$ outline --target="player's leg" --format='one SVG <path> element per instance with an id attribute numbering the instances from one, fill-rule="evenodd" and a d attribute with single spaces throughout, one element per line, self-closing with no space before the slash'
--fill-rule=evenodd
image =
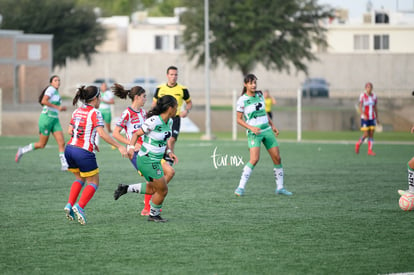
<path id="1" fill-rule="evenodd" d="M 245 188 L 251 174 L 252 173 L 255 166 L 258 162 L 260 157 L 260 141 L 256 138 L 258 137 L 251 135 L 253 136 L 248 136 L 249 150 L 250 154 L 250 158 L 249 160 L 244 167 L 242 172 L 238 187 L 237 188 L 234 192 L 236 196 L 243 196 L 244 194 Z M 253 145 L 255 146 L 250 146 Z"/>
<path id="2" fill-rule="evenodd" d="M 408 190 L 404 191 L 405 190 L 398 190 L 398 193 L 401 195 L 403 195 L 409 192 L 409 193 L 414 194 L 414 156 L 410 161 L 409 160 L 407 164 L 408 174 Z"/>
<path id="3" fill-rule="evenodd" d="M 53 135 L 58 145 L 59 153 L 59 157 L 61 164 L 61 169 L 62 171 L 66 171 L 68 169 L 68 165 L 64 155 L 65 146 L 64 135 L 63 137 L 63 133 L 60 129 L 60 131 L 57 131 L 53 132 Z"/>
<path id="4" fill-rule="evenodd" d="M 148 221 L 160 222 L 165 222 L 168 220 L 161 218 L 160 214 L 162 207 L 163 202 L 168 193 L 168 186 L 166 180 L 164 176 L 160 177 L 162 178 L 155 179 L 155 177 L 151 182 L 152 186 L 153 186 L 155 191 L 152 197 L 152 199 L 150 203 L 151 207 L 150 208 L 150 214 L 148 218 Z"/>
<path id="5" fill-rule="evenodd" d="M 374 136 L 375 126 L 370 126 L 370 129 L 368 131 L 368 155 L 376 156 L 374 155 L 376 155 L 373 151 L 374 140 Z"/>
<path id="6" fill-rule="evenodd" d="M 362 135 L 356 143 L 355 146 L 355 151 L 358 155 L 360 148 L 360 147 L 368 136 L 368 129 L 367 120 L 361 118 L 361 126 L 360 130 L 364 133 Z"/>

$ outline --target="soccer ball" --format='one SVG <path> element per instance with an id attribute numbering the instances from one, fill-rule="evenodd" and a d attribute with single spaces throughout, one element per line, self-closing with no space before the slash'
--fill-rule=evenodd
<path id="1" fill-rule="evenodd" d="M 405 194 L 401 196 L 399 200 L 399 206 L 402 210 L 406 211 L 410 211 L 414 209 L 414 194 Z"/>

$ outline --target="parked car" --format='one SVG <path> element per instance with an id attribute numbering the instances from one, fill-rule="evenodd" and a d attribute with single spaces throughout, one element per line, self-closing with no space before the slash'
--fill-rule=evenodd
<path id="1" fill-rule="evenodd" d="M 305 81 L 302 85 L 302 96 L 305 97 L 329 97 L 329 83 L 323 78 L 309 78 L 305 80 Z"/>

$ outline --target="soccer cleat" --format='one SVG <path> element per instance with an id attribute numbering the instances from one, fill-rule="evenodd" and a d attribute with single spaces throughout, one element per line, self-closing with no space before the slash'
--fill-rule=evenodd
<path id="1" fill-rule="evenodd" d="M 376 156 L 376 153 L 370 150 L 368 151 L 368 155 L 372 156 Z"/>
<path id="2" fill-rule="evenodd" d="M 75 220 L 75 216 L 74 212 L 70 203 L 69 203 L 65 206 L 64 211 L 66 214 L 66 218 L 71 221 Z"/>
<path id="3" fill-rule="evenodd" d="M 154 216 L 149 215 L 148 217 L 148 221 L 161 222 L 165 222 L 169 221 L 167 219 L 163 219 L 160 215 Z"/>
<path id="4" fill-rule="evenodd" d="M 144 208 L 141 212 L 141 216 L 149 216 L 150 214 L 150 210 L 146 208 Z"/>
<path id="5" fill-rule="evenodd" d="M 23 155 L 22 150 L 22 149 L 23 148 L 19 147 L 15 156 L 15 161 L 17 164 Z"/>
<path id="6" fill-rule="evenodd" d="M 358 141 L 355 145 L 355 153 L 358 154 L 359 154 L 360 144 Z"/>
<path id="7" fill-rule="evenodd" d="M 278 195 L 284 195 L 289 196 L 294 195 L 292 194 L 294 193 L 290 192 L 284 188 L 279 189 L 275 190 L 275 194 Z"/>
<path id="8" fill-rule="evenodd" d="M 117 189 L 114 192 L 114 199 L 117 200 L 118 200 L 119 197 L 127 193 L 128 187 L 129 187 L 128 185 L 120 184 L 119 184 Z"/>
<path id="9" fill-rule="evenodd" d="M 235 195 L 240 197 L 244 195 L 244 189 L 242 188 L 237 188 L 234 193 Z"/>
<path id="10" fill-rule="evenodd" d="M 86 223 L 86 217 L 83 209 L 76 203 L 72 208 L 73 212 L 76 214 L 78 222 L 82 225 L 85 225 Z"/>

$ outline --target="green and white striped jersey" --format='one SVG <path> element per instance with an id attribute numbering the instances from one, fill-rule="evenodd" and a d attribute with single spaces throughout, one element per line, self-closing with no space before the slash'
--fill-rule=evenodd
<path id="1" fill-rule="evenodd" d="M 49 102 L 55 105 L 60 106 L 61 104 L 61 98 L 57 89 L 56 90 L 53 86 L 49 86 L 46 90 L 44 94 L 45 96 L 46 94 L 49 98 Z M 43 114 L 47 114 L 49 117 L 53 117 L 57 118 L 58 116 L 59 111 L 57 109 L 44 105 L 43 108 L 42 112 Z"/>
<path id="2" fill-rule="evenodd" d="M 270 128 L 268 117 L 265 111 L 265 106 L 263 94 L 259 91 L 256 91 L 256 94 L 252 97 L 245 94 L 240 97 L 237 102 L 237 106 L 236 108 L 237 112 L 243 113 L 244 115 L 245 122 L 251 126 L 257 127 L 263 130 L 269 130 Z"/>
<path id="3" fill-rule="evenodd" d="M 143 143 L 138 154 L 140 156 L 146 155 L 152 159 L 160 161 L 163 157 L 166 149 L 167 144 L 167 140 L 171 137 L 172 133 L 172 119 L 169 119 L 167 123 L 163 121 L 160 115 L 156 116 L 153 116 L 147 119 L 141 127 L 145 134 L 143 137 Z"/>

